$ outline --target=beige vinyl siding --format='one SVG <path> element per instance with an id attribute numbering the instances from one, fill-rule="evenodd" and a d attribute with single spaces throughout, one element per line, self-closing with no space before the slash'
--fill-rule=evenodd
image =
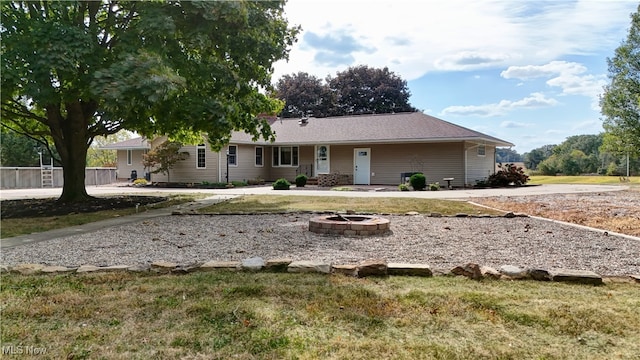
<path id="1" fill-rule="evenodd" d="M 132 150 L 132 161 L 131 165 L 127 165 L 127 150 L 117 150 L 117 178 L 120 180 L 126 180 L 130 178 L 131 173 L 132 169 L 137 171 L 138 178 L 143 178 L 145 174 L 145 169 L 142 163 L 145 150 Z"/>
<path id="2" fill-rule="evenodd" d="M 166 174 L 158 173 L 154 173 L 151 178 L 153 182 L 164 182 L 168 181 L 175 182 L 200 183 L 204 181 L 213 182 L 218 182 L 222 181 L 218 177 L 218 153 L 212 151 L 208 145 L 205 148 L 206 168 L 197 168 L 197 151 L 195 145 L 191 145 L 182 147 L 181 151 L 189 154 L 185 160 L 178 161 L 170 171 L 169 179 Z M 160 144 L 154 142 L 153 146 Z"/>
<path id="3" fill-rule="evenodd" d="M 264 147 L 263 158 L 264 166 L 260 167 L 255 166 L 255 149 L 256 145 L 237 145 L 237 166 L 229 165 L 229 181 L 245 181 L 259 178 L 263 179 L 267 178 L 269 163 L 265 162 L 270 160 L 266 153 L 269 151 L 269 147 Z M 226 147 L 221 150 L 222 154 L 222 170 L 223 178 L 226 171 Z"/>
<path id="4" fill-rule="evenodd" d="M 471 186 L 475 185 L 477 180 L 485 180 L 494 172 L 495 166 L 495 147 L 487 145 L 485 147 L 485 156 L 478 156 L 477 148 L 478 144 L 466 143 L 467 171 L 467 176 L 466 183 Z"/>
<path id="5" fill-rule="evenodd" d="M 371 146 L 371 172 L 376 175 L 371 177 L 371 183 L 392 185 L 401 183 L 401 173 L 408 172 L 422 172 L 429 183 L 439 182 L 443 186 L 443 178 L 453 177 L 452 186 L 464 186 L 464 160 L 462 143 L 439 143 L 437 144 L 400 144 L 378 145 Z"/>

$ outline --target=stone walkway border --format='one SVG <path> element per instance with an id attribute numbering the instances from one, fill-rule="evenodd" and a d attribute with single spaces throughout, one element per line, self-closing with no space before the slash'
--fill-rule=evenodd
<path id="1" fill-rule="evenodd" d="M 273 259 L 265 260 L 259 257 L 254 257 L 238 261 L 213 261 L 197 264 L 181 264 L 163 261 L 157 261 L 145 266 L 136 266 L 120 265 L 101 267 L 90 265 L 85 265 L 75 268 L 60 266 L 47 266 L 40 264 L 20 264 L 10 267 L 0 265 L 0 273 L 9 273 L 25 275 L 45 274 L 90 273 L 105 273 L 122 271 L 140 273 L 145 272 L 161 274 L 183 274 L 195 272 L 216 271 L 225 271 L 309 273 L 336 274 L 361 278 L 367 277 L 408 276 L 430 277 L 435 276 L 463 276 L 475 280 L 489 279 L 494 280 L 525 280 L 548 281 L 592 285 L 604 285 L 603 277 L 591 271 L 564 269 L 524 269 L 511 265 L 505 265 L 497 269 L 472 263 L 459 266 L 449 270 L 433 269 L 428 264 L 389 263 L 383 259 L 371 259 L 363 261 L 358 264 L 344 265 L 313 261 L 294 261 L 290 259 Z M 640 284 L 640 275 L 631 275 L 626 278 L 622 277 L 617 278 Z"/>

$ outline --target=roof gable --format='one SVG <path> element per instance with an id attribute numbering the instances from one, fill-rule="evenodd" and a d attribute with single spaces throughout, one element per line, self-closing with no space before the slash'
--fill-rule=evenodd
<path id="1" fill-rule="evenodd" d="M 137 150 L 150 149 L 151 147 L 149 143 L 146 139 L 141 137 L 134 138 L 111 144 L 108 144 L 100 147 L 100 149 L 105 150 Z"/>

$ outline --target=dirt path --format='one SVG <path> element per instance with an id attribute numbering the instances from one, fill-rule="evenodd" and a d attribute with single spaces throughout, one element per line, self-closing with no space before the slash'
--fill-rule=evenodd
<path id="1" fill-rule="evenodd" d="M 528 214 L 592 227 L 619 233 L 640 237 L 640 188 L 633 188 L 629 190 L 595 193 L 563 194 L 538 195 L 517 197 L 505 196 L 475 199 L 474 202 L 502 210 Z"/>

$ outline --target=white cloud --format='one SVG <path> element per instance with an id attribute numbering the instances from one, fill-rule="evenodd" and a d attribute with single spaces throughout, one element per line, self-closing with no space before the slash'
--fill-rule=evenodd
<path id="1" fill-rule="evenodd" d="M 510 121 L 503 121 L 502 123 L 501 121 L 500 127 L 507 128 L 523 128 L 532 126 L 533 125 L 529 123 L 525 123 Z"/>
<path id="2" fill-rule="evenodd" d="M 552 98 L 547 98 L 541 93 L 533 93 L 529 96 L 516 101 L 502 100 L 497 103 L 480 105 L 458 106 L 451 106 L 442 110 L 441 115 L 473 116 L 488 117 L 499 116 L 515 110 L 524 109 L 531 109 L 547 107 L 551 107 L 557 105 L 558 101 Z"/>
<path id="3" fill-rule="evenodd" d="M 515 6 L 512 0 L 461 1 L 437 0 L 429 1 L 407 0 L 323 0 L 290 0 L 285 6 L 285 14 L 291 25 L 301 25 L 303 30 L 292 50 L 288 62 L 282 61 L 275 64 L 274 81 L 283 75 L 303 71 L 322 78 L 358 64 L 380 67 L 386 66 L 409 82 L 431 71 L 442 70 L 465 70 L 491 67 L 496 68 L 512 65 L 540 64 L 571 55 L 586 55 L 615 47 L 626 34 L 626 28 L 620 24 L 628 24 L 629 14 L 637 9 L 637 2 L 625 1 L 603 1 L 583 0 L 558 2 L 520 1 Z M 307 33 L 315 34 L 316 39 L 338 39 L 344 44 L 360 47 L 361 51 L 351 51 L 348 46 L 334 55 L 338 58 L 334 62 L 326 52 L 316 56 L 327 44 L 323 43 L 316 47 L 305 39 Z"/>
<path id="4" fill-rule="evenodd" d="M 602 92 L 603 86 L 607 85 L 607 80 L 606 75 L 598 75 L 586 74 L 587 68 L 581 64 L 573 62 L 559 61 L 553 61 L 543 65 L 510 66 L 507 70 L 502 71 L 500 75 L 506 79 L 530 80 L 536 78 L 549 78 L 546 82 L 547 85 L 560 88 L 563 95 L 578 95 L 592 98 L 592 109 L 599 110 L 599 96 Z"/>

